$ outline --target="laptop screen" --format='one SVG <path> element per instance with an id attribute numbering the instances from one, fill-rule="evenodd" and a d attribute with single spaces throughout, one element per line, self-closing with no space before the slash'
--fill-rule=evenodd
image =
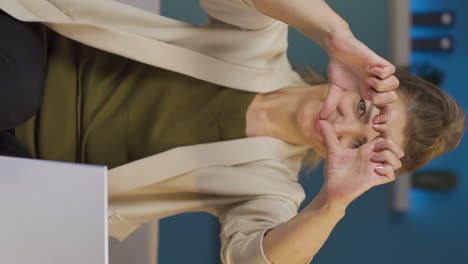
<path id="1" fill-rule="evenodd" d="M 2 212 L 0 219 L 0 263 L 31 264 L 43 263 L 54 264 L 108 264 L 107 213 L 107 168 L 103 166 L 94 166 L 78 164 L 6 157 L 0 156 L 0 207 Z"/>

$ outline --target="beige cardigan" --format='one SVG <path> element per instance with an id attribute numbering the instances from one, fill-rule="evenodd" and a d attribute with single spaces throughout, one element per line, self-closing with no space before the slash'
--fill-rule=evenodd
<path id="1" fill-rule="evenodd" d="M 262 240 L 265 231 L 293 217 L 304 198 L 303 188 L 297 183 L 297 177 L 306 148 L 289 144 L 273 138 L 257 137 L 178 148 L 109 170 L 109 234 L 122 241 L 142 223 L 182 212 L 193 211 L 206 211 L 218 216 L 222 226 L 222 258 L 224 263 L 270 263 L 263 253 Z M 287 40 L 287 25 L 260 14 L 249 0 L 200 0 L 201 5 L 210 16 L 210 23 L 203 26 L 196 26 L 161 16 L 119 3 L 106 0 L 0 0 L 0 9 L 22 21 L 40 22 L 58 33 L 82 43 L 148 64 L 178 72 L 203 80 L 237 89 L 258 92 L 268 92 L 286 86 L 305 84 L 292 70 L 286 56 Z"/>

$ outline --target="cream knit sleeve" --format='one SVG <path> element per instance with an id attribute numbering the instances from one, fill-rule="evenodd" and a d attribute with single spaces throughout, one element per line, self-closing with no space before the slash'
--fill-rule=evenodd
<path id="1" fill-rule="evenodd" d="M 243 202 L 237 203 L 223 209 L 218 215 L 220 221 L 222 226 L 221 231 L 221 256 L 224 264 L 271 264 L 264 253 L 262 245 L 265 232 L 274 227 L 282 223 L 287 221 L 296 215 L 299 204 L 295 201 L 279 196 L 259 196 Z"/>

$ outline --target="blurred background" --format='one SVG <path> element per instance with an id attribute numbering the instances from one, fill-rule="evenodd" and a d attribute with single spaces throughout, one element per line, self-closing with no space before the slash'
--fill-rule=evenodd
<path id="1" fill-rule="evenodd" d="M 457 176 L 458 185 L 448 190 L 430 190 L 422 188 L 409 188 L 405 209 L 398 211 L 392 210 L 392 184 L 374 188 L 358 199 L 349 207 L 346 217 L 339 223 L 329 239 L 312 263 L 356 263 L 365 264 L 369 263 L 391 264 L 395 263 L 410 264 L 468 263 L 468 174 L 465 168 L 468 164 L 468 141 L 466 137 L 457 150 L 439 157 L 423 168 L 417 173 L 429 173 L 433 171 L 449 172 Z M 415 42 L 412 50 L 405 51 L 410 68 L 414 72 L 432 79 L 449 94 L 458 100 L 465 112 L 468 108 L 468 84 L 466 78 L 468 74 L 468 0 L 411 0 L 409 4 L 410 14 L 430 14 L 436 12 L 448 12 L 452 15 L 452 20 L 445 18 L 440 22 L 434 21 L 434 17 L 418 17 L 418 24 L 405 29 Z M 175 263 L 220 263 L 219 252 L 219 226 L 216 218 L 204 213 L 191 213 L 160 220 L 160 235 L 158 259 L 160 264 Z M 394 0 L 329 0 L 328 2 L 350 25 L 356 37 L 362 41 L 378 54 L 388 59 L 392 58 L 392 26 L 390 10 Z M 207 19 L 196 0 L 161 0 L 160 5 L 150 0 L 119 0 L 174 18 L 196 24 L 203 24 Z M 290 41 L 289 56 L 291 62 L 306 64 L 324 74 L 328 60 L 326 54 L 315 44 L 291 28 L 289 37 Z M 309 175 L 302 175 L 302 183 L 307 193 L 306 204 L 310 201 L 318 191 L 322 183 L 322 171 L 321 167 Z M 400 15 L 402 19 L 406 19 L 408 11 L 403 9 Z"/>

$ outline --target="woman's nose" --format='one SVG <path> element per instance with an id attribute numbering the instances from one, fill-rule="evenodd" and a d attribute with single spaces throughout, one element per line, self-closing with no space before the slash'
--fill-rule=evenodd
<path id="1" fill-rule="evenodd" d="M 362 127 L 361 127 L 359 122 L 338 122 L 340 123 L 335 123 L 334 126 L 335 131 L 338 137 L 349 136 L 351 136 L 359 134 L 362 132 Z"/>

